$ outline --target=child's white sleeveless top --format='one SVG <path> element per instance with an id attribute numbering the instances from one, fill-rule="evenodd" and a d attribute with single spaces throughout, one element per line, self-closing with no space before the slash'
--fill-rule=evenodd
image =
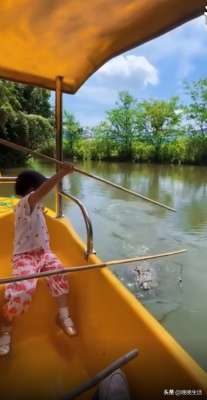
<path id="1" fill-rule="evenodd" d="M 38 249 L 50 250 L 48 232 L 42 206 L 39 202 L 31 212 L 29 203 L 28 199 L 31 194 L 30 192 L 29 194 L 22 198 L 17 205 L 15 209 L 15 226 L 14 249 L 13 253 L 14 255 Z"/>

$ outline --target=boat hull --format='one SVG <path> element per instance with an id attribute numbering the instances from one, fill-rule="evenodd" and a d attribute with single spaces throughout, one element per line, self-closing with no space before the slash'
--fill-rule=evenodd
<path id="1" fill-rule="evenodd" d="M 55 322 L 56 312 L 56 305 L 48 292 L 46 280 L 40 279 L 29 311 L 17 319 L 14 327 L 12 351 L 9 356 L 0 359 L 0 392 L 2 398 L 20 399 L 47 399 L 62 398 L 73 388 L 93 376 L 100 370 L 117 358 L 134 348 L 139 348 L 139 356 L 124 367 L 130 387 L 133 399 L 163 399 L 164 389 L 199 389 L 207 394 L 207 375 L 198 365 L 141 304 L 108 269 L 72 273 L 68 275 L 70 287 L 69 306 L 78 331 L 78 337 L 69 338 L 61 332 Z M 83 244 L 71 225 L 64 219 L 56 219 L 51 211 L 46 217 L 51 239 L 51 247 L 66 266 L 75 266 L 87 264 L 84 254 L 84 248 Z M 12 211 L 0 214 L 0 261 L 1 265 L 0 276 L 4 277 L 11 274 L 11 260 L 13 236 L 14 215 Z M 96 263 L 100 261 L 95 255 L 91 255 L 87 263 Z M 0 303 L 3 304 L 3 286 L 0 286 Z M 80 398 L 91 398 L 91 392 Z"/>

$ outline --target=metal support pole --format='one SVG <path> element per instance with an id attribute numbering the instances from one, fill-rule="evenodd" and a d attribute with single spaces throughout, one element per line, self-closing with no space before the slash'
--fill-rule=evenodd
<path id="1" fill-rule="evenodd" d="M 56 82 L 55 103 L 55 111 L 56 133 L 56 159 L 60 161 L 64 160 L 63 159 L 63 151 L 62 144 L 63 140 L 62 135 L 62 82 L 63 78 L 59 76 L 56 78 Z M 61 182 L 57 185 L 56 192 L 56 216 L 57 218 L 62 217 L 62 198 L 60 194 L 58 193 L 62 191 L 62 182 Z M 56 164 L 56 170 L 58 173 L 60 166 L 60 165 Z"/>

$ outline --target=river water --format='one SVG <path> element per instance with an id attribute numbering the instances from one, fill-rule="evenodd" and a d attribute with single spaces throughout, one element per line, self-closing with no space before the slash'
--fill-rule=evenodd
<path id="1" fill-rule="evenodd" d="M 121 266 L 113 267 L 113 271 L 134 294 L 198 362 L 207 370 L 207 216 L 207 168 L 194 166 L 167 166 L 124 163 L 84 162 L 80 167 L 140 193 L 176 208 L 176 214 L 164 209 L 81 175 L 77 174 L 64 178 L 64 190 L 69 192 L 83 201 L 87 207 L 93 223 L 94 235 L 94 247 L 99 257 L 105 260 L 150 254 L 186 248 L 187 252 L 183 254 L 150 262 L 142 263 L 139 271 L 150 280 L 148 290 L 144 289 L 133 266 Z M 64 214 L 69 217 L 78 233 L 85 240 L 85 231 L 80 213 L 76 205 L 64 200 Z M 35 168 L 49 176 L 55 171 L 49 164 L 35 163 Z M 0 195 L 13 194 L 12 184 L 0 186 Z M 20 169 L 1 171 L 6 175 L 16 175 Z M 46 201 L 48 205 L 52 206 L 53 197 L 49 196 Z"/>

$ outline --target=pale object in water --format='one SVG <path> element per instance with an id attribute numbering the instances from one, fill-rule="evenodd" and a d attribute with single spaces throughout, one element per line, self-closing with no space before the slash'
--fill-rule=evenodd
<path id="1" fill-rule="evenodd" d="M 149 267 L 147 267 L 139 266 L 135 267 L 134 271 L 136 274 L 136 282 L 139 286 L 141 289 L 148 290 L 152 289 L 158 286 L 157 279 L 156 275 L 155 270 Z"/>

